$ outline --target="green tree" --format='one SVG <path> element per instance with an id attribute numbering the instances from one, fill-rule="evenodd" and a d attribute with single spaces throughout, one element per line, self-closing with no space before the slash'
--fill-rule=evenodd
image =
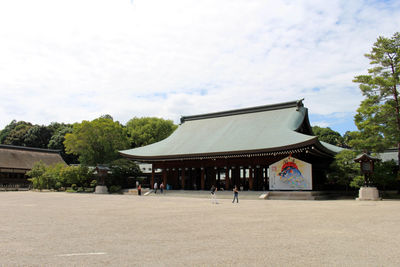
<path id="1" fill-rule="evenodd" d="M 44 176 L 48 184 L 48 189 L 53 189 L 60 190 L 61 188 L 62 187 L 66 187 L 66 182 L 64 178 L 63 180 L 62 174 L 63 170 L 69 167 L 62 163 L 58 163 L 53 165 L 47 166 Z"/>
<path id="2" fill-rule="evenodd" d="M 323 141 L 330 144 L 343 147 L 344 141 L 344 140 L 342 136 L 337 132 L 328 127 L 324 128 L 326 127 L 313 126 L 312 129 L 313 133 L 317 136 L 318 136 L 318 140 Z"/>
<path id="3" fill-rule="evenodd" d="M 66 164 L 60 163 L 48 166 L 41 161 L 35 163 L 31 171 L 27 172 L 27 175 L 32 178 L 28 179 L 33 183 L 33 188 L 42 190 L 43 189 L 55 189 L 59 190 L 61 187 L 65 186 L 65 181 L 62 179 L 61 174 L 64 168 L 67 168 Z"/>
<path id="4" fill-rule="evenodd" d="M 128 178 L 132 178 L 134 179 L 138 177 L 141 173 L 141 171 L 138 165 L 132 161 L 131 160 L 123 159 L 119 159 L 112 162 L 111 161 L 110 168 L 110 175 L 107 177 L 106 181 L 106 185 L 110 187 L 112 185 L 118 185 L 124 188 L 128 187 Z"/>
<path id="5" fill-rule="evenodd" d="M 43 176 L 46 171 L 46 165 L 41 161 L 35 163 L 31 170 L 26 173 L 27 176 L 32 177 L 27 180 L 31 181 L 34 189 L 40 189 L 40 190 L 45 188 L 45 183 L 41 180 Z"/>
<path id="6" fill-rule="evenodd" d="M 93 171 L 88 168 L 87 166 L 80 165 L 78 166 L 70 166 L 66 168 L 63 169 L 61 173 L 61 179 L 66 183 L 64 184 L 70 185 L 74 184 L 78 186 L 83 188 L 84 191 L 86 187 L 87 188 L 90 187 L 91 182 L 93 177 Z"/>
<path id="7" fill-rule="evenodd" d="M 6 139 L 13 129 L 17 126 L 17 121 L 16 120 L 12 120 L 8 125 L 6 125 L 4 129 L 0 131 L 0 144 L 4 144 L 5 139 Z M 18 122 L 18 123 L 22 123 L 20 122 Z"/>
<path id="8" fill-rule="evenodd" d="M 331 171 L 328 176 L 328 182 L 335 183 L 341 185 L 345 187 L 347 192 L 350 183 L 360 175 L 360 168 L 359 164 L 355 163 L 354 160 L 358 154 L 351 150 L 344 150 L 335 155 L 335 159 L 333 163 L 332 163 L 330 167 Z"/>
<path id="9" fill-rule="evenodd" d="M 400 163 L 400 109 L 398 95 L 399 78 L 400 68 L 400 33 L 395 33 L 392 38 L 379 37 L 374 44 L 370 53 L 365 55 L 370 61 L 372 68 L 368 69 L 368 75 L 360 75 L 355 77 L 354 82 L 358 83 L 363 95 L 365 98 L 361 103 L 355 116 L 355 122 L 360 132 L 355 137 L 351 142 L 355 147 L 362 149 L 365 148 L 375 151 L 380 151 L 386 148 L 398 145 L 398 157 Z"/>
<path id="10" fill-rule="evenodd" d="M 344 135 L 343 136 L 343 147 L 348 148 L 352 148 L 351 143 L 353 139 L 353 132 L 351 131 L 346 131 Z"/>
<path id="11" fill-rule="evenodd" d="M 52 135 L 52 134 L 51 130 L 47 127 L 46 126 L 34 125 L 27 131 L 24 137 L 24 145 L 29 147 L 46 148 L 47 148 L 50 139 Z"/>
<path id="12" fill-rule="evenodd" d="M 386 190 L 387 187 L 390 186 L 394 188 L 396 183 L 396 164 L 393 159 L 390 161 L 380 162 L 376 162 L 374 167 L 374 171 L 372 177 L 373 182 L 383 190 Z"/>
<path id="13" fill-rule="evenodd" d="M 165 120 L 160 118 L 152 117 L 147 117 L 139 118 L 135 117 L 127 122 L 126 127 L 130 136 L 132 147 L 139 147 L 151 144 L 162 140 L 166 138 L 174 132 L 177 127 L 172 120 Z"/>
<path id="14" fill-rule="evenodd" d="M 73 133 L 66 133 L 64 144 L 66 149 L 66 153 L 80 156 L 79 157 L 79 161 L 83 164 L 89 165 L 104 164 L 108 163 L 118 158 L 118 151 L 129 148 L 129 140 L 127 136 L 126 130 L 119 122 L 115 122 L 111 119 L 105 118 L 99 118 L 92 121 L 82 121 L 82 123 L 75 123 L 73 126 Z"/>
<path id="15" fill-rule="evenodd" d="M 0 138 L 0 142 L 3 144 L 22 146 L 25 146 L 25 137 L 29 129 L 33 127 L 31 123 L 23 121 L 16 121 L 14 120 L 9 124 L 1 131 Z"/>
<path id="16" fill-rule="evenodd" d="M 59 150 L 61 151 L 61 155 L 67 164 L 71 164 L 78 163 L 78 156 L 72 154 L 68 154 L 66 153 L 64 143 L 65 139 L 65 135 L 68 133 L 72 133 L 73 131 L 73 126 L 68 124 L 64 124 L 52 123 L 49 127 L 53 133 L 50 139 L 48 144 L 48 148 L 51 149 Z"/>

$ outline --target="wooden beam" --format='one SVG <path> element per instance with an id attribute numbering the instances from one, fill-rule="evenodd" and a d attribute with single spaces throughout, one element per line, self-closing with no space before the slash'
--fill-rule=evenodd
<path id="1" fill-rule="evenodd" d="M 150 184 L 150 188 L 153 189 L 154 187 L 155 170 L 155 167 L 153 163 L 152 166 L 152 172 Z"/>
<path id="2" fill-rule="evenodd" d="M 249 171 L 249 190 L 253 190 L 253 170 L 250 166 Z"/>
<path id="3" fill-rule="evenodd" d="M 225 189 L 228 190 L 230 189 L 230 184 L 229 171 L 229 167 L 227 167 L 225 173 Z"/>
<path id="4" fill-rule="evenodd" d="M 205 176 L 205 170 L 203 167 L 201 170 L 201 190 L 205 190 L 205 178 L 204 180 Z"/>
<path id="5" fill-rule="evenodd" d="M 167 170 L 165 169 L 163 169 L 163 174 L 162 172 L 163 177 L 163 181 L 164 187 L 166 190 L 167 180 Z"/>
<path id="6" fill-rule="evenodd" d="M 184 190 L 185 186 L 185 169 L 184 166 L 182 169 L 181 176 L 182 180 L 181 178 L 181 189 Z"/>

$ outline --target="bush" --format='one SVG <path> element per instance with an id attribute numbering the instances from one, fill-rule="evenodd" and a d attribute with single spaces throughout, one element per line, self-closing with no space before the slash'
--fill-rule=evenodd
<path id="1" fill-rule="evenodd" d="M 95 188 L 88 188 L 84 191 L 87 193 L 93 193 L 95 190 Z"/>
<path id="2" fill-rule="evenodd" d="M 35 163 L 31 171 L 27 172 L 27 175 L 32 178 L 27 179 L 32 182 L 33 188 L 41 190 L 44 189 L 51 189 L 60 190 L 67 187 L 71 186 L 73 190 L 77 190 L 78 187 L 82 187 L 84 191 L 89 185 L 93 187 L 96 186 L 97 181 L 92 180 L 93 173 L 88 167 L 82 166 L 67 166 L 61 163 L 49 166 L 47 166 L 42 162 L 40 161 Z"/>
<path id="3" fill-rule="evenodd" d="M 128 183 L 128 178 L 133 177 L 131 178 L 136 178 L 137 176 L 141 174 L 140 168 L 133 161 L 125 159 L 120 159 L 114 161 L 110 163 L 110 172 L 105 181 L 107 186 L 109 187 L 113 185 L 118 185 L 122 187 L 120 188 L 127 188 L 131 186 L 133 186 Z"/>
<path id="4" fill-rule="evenodd" d="M 57 190 L 65 185 L 65 182 L 61 176 L 62 170 L 67 167 L 61 163 L 49 166 L 47 166 L 42 162 L 40 161 L 35 163 L 31 171 L 26 174 L 32 178 L 27 179 L 32 182 L 33 189 L 40 189 L 38 190 L 47 189 L 57 189 Z"/>
<path id="5" fill-rule="evenodd" d="M 390 160 L 392 161 L 380 162 L 376 162 L 372 179 L 375 185 L 377 185 L 381 190 L 385 190 L 388 188 L 396 189 L 397 177 L 397 166 L 395 160 Z"/>
<path id="6" fill-rule="evenodd" d="M 121 190 L 121 186 L 113 185 L 111 187 L 110 185 L 109 192 L 112 193 L 117 193 Z"/>
<path id="7" fill-rule="evenodd" d="M 354 179 L 359 175 L 360 171 L 359 165 L 353 161 L 357 154 L 353 151 L 349 150 L 344 150 L 335 155 L 335 161 L 331 164 L 330 169 L 331 170 L 328 176 L 328 182 L 339 185 L 344 186 L 347 192 L 349 185 L 353 187 L 351 184 Z"/>
<path id="8" fill-rule="evenodd" d="M 91 185 L 89 186 L 93 188 L 97 186 L 97 180 L 92 180 L 90 184 Z"/>
<path id="9" fill-rule="evenodd" d="M 364 177 L 362 176 L 356 176 L 356 178 L 355 176 L 351 182 L 350 181 L 350 186 L 354 188 L 359 188 L 363 186 L 364 184 Z"/>
<path id="10" fill-rule="evenodd" d="M 88 167 L 79 165 L 81 166 L 71 166 L 64 169 L 61 175 L 65 181 L 69 184 L 74 184 L 78 187 L 83 187 L 84 189 L 88 187 L 89 187 L 91 179 L 92 179 L 93 173 Z"/>
<path id="11" fill-rule="evenodd" d="M 59 181 L 55 183 L 54 189 L 56 189 L 57 191 L 61 191 L 60 190 L 62 187 L 61 181 L 60 183 Z"/>

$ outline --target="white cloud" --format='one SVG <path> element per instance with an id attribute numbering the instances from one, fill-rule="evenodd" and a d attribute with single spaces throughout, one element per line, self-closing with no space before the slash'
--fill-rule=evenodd
<path id="1" fill-rule="evenodd" d="M 311 113 L 326 115 L 341 113 L 352 116 L 361 99 L 357 85 L 352 83 L 353 76 L 367 72 L 368 62 L 362 55 L 368 52 L 378 35 L 391 36 L 400 26 L 400 6 L 397 2 L 345 1 L 239 1 L 188 0 L 80 1 L 9 1 L 0 3 L 0 91 L 3 100 L 0 109 L 0 130 L 13 119 L 48 125 L 50 121 L 71 122 L 92 119 L 107 113 L 124 123 L 134 116 L 158 116 L 179 121 L 179 116 L 288 101 L 303 98 Z"/>
<path id="2" fill-rule="evenodd" d="M 314 123 L 313 126 L 326 127 L 330 127 L 330 123 L 325 121 L 318 121 Z"/>

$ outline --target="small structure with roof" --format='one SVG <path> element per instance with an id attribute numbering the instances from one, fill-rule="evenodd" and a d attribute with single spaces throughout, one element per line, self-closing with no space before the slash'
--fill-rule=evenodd
<path id="1" fill-rule="evenodd" d="M 326 171 L 334 156 L 341 148 L 319 141 L 317 137 L 313 135 L 308 116 L 308 109 L 304 107 L 302 100 L 289 102 L 213 113 L 182 117 L 180 125 L 172 135 L 162 141 L 142 147 L 121 151 L 121 155 L 132 160 L 152 164 L 153 173 L 150 184 L 154 185 L 155 179 L 154 169 L 162 169 L 161 181 L 175 189 L 209 189 L 213 184 L 219 188 L 228 190 L 236 186 L 245 190 L 322 190 L 325 184 Z M 273 171 L 276 179 L 281 178 L 281 182 L 286 183 L 286 188 L 276 182 L 273 187 L 270 179 Z M 302 167 L 307 168 L 307 174 L 300 172 Z"/>
<path id="2" fill-rule="evenodd" d="M 380 200 L 379 196 L 379 192 L 377 188 L 372 186 L 371 185 L 371 179 L 370 179 L 374 171 L 374 162 L 380 161 L 380 159 L 375 157 L 373 157 L 368 153 L 363 153 L 355 158 L 354 161 L 361 164 L 360 165 L 361 171 L 364 175 L 364 186 L 361 187 L 359 191 L 359 196 L 356 200 Z"/>

